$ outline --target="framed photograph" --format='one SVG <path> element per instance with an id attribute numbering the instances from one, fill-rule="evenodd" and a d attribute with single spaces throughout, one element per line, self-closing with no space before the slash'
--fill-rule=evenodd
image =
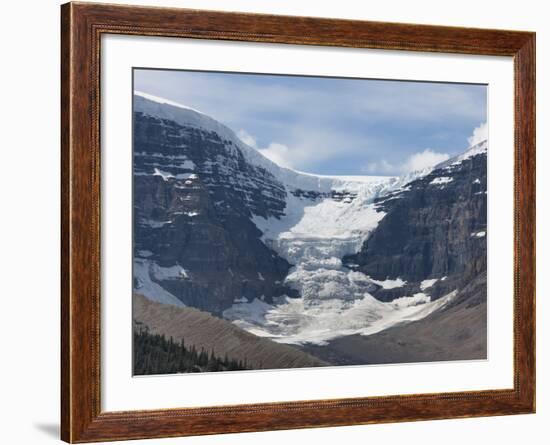
<path id="1" fill-rule="evenodd" d="M 62 439 L 71 443 L 450 418 L 531 413 L 535 412 L 535 33 L 524 32 L 68 2 L 62 6 L 62 429 Z"/>

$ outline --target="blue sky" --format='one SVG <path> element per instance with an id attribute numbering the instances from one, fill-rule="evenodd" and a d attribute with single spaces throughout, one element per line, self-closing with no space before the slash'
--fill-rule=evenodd
<path id="1" fill-rule="evenodd" d="M 486 135 L 487 87 L 483 85 L 288 76 L 136 69 L 134 73 L 134 88 L 139 91 L 162 97 L 202 111 L 230 127 L 246 142 L 277 163 L 302 171 L 330 175 L 396 175 L 437 163 L 463 151 Z"/>

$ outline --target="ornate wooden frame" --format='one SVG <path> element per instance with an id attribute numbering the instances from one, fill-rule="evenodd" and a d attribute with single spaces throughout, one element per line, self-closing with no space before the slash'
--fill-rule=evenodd
<path id="1" fill-rule="evenodd" d="M 282 16 L 82 3 L 68 3 L 61 7 L 61 65 L 62 227 L 61 326 L 62 330 L 61 435 L 66 442 L 84 442 L 330 426 L 526 413 L 535 412 L 535 33 L 524 32 Z M 509 56 L 514 57 L 515 77 L 515 143 L 514 328 L 514 389 L 305 401 L 219 407 L 120 412 L 102 412 L 100 402 L 100 124 L 100 37 L 105 33 L 262 42 Z"/>

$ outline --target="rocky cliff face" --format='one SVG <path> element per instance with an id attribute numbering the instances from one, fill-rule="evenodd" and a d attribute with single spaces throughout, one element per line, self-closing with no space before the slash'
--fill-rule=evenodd
<path id="1" fill-rule="evenodd" d="M 437 166 L 431 173 L 411 182 L 402 190 L 375 200 L 377 206 L 387 214 L 367 239 L 358 253 L 344 257 L 344 264 L 379 280 L 400 278 L 409 283 L 411 293 L 425 280 L 437 280 L 431 291 L 432 299 L 445 294 L 452 289 L 462 289 L 470 280 L 486 271 L 487 177 L 486 141 L 468 150 L 466 154 Z M 374 296 L 384 301 L 389 301 L 403 293 L 404 288 L 392 290 L 380 289 Z"/>
<path id="2" fill-rule="evenodd" d="M 134 120 L 134 223 L 135 289 L 160 286 L 181 303 L 217 313 L 230 306 L 235 298 L 263 296 L 268 301 L 280 294 L 293 295 L 294 291 L 281 284 L 291 266 L 260 240 L 261 233 L 251 221 L 252 214 L 268 217 L 280 215 L 285 206 L 286 190 L 266 169 L 246 162 L 241 151 L 232 142 L 215 131 L 193 125 L 182 125 L 172 119 L 151 115 L 147 107 L 151 105 L 146 99 L 136 96 Z"/>

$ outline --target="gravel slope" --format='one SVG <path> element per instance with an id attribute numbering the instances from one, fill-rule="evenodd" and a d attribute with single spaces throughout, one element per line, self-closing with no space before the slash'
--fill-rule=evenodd
<path id="1" fill-rule="evenodd" d="M 309 354 L 290 346 L 276 343 L 268 339 L 259 337 L 242 330 L 230 322 L 220 319 L 202 311 L 189 307 L 178 307 L 151 301 L 140 295 L 135 294 L 133 300 L 133 320 L 142 323 L 149 327 L 151 333 L 164 334 L 167 338 L 172 337 L 177 341 L 183 337 L 186 345 L 194 345 L 198 349 L 213 350 L 216 356 L 223 357 L 227 354 L 230 359 L 245 360 L 254 369 L 271 369 L 327 366 L 328 363 Z"/>

